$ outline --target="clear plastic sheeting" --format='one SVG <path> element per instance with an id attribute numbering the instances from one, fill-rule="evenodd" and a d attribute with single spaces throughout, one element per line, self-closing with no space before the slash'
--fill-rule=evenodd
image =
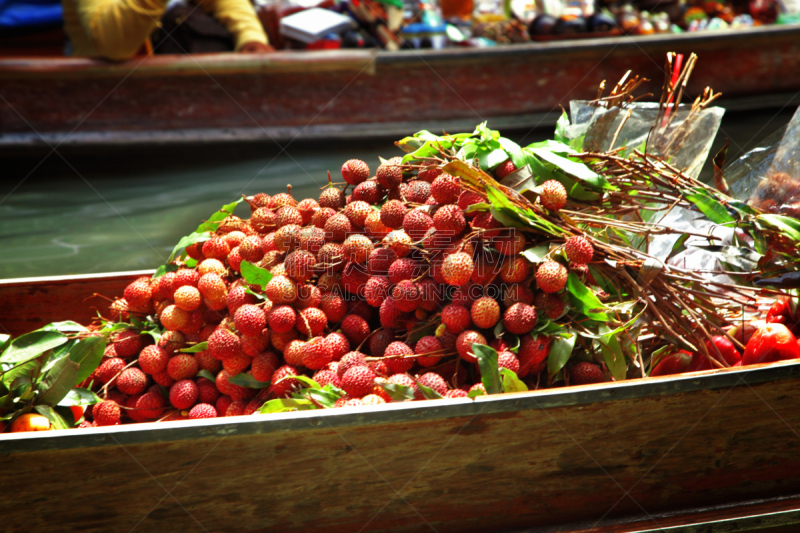
<path id="1" fill-rule="evenodd" d="M 747 202 L 754 207 L 768 213 L 785 215 L 800 219 L 800 109 L 798 109 L 788 125 L 766 139 L 761 147 L 752 150 L 724 169 L 724 175 L 729 187 L 730 193 L 734 198 Z"/>
<path id="2" fill-rule="evenodd" d="M 659 103 L 635 103 L 620 107 L 605 108 L 592 105 L 587 101 L 570 101 L 570 122 L 565 133 L 570 140 L 582 140 L 583 149 L 589 151 L 608 151 L 622 147 L 622 154 L 626 155 L 637 149 L 664 158 L 677 168 L 684 169 L 687 175 L 697 178 L 707 158 L 724 114 L 724 108 L 716 107 L 692 111 L 691 105 L 681 105 L 668 125 L 664 121 L 653 129 L 659 114 Z"/>

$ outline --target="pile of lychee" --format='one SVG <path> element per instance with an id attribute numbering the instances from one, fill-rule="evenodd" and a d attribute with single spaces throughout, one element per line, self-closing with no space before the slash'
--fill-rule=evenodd
<path id="1" fill-rule="evenodd" d="M 511 370 L 532 386 L 547 386 L 546 367 L 551 338 L 531 333 L 542 316 L 555 320 L 566 312 L 565 286 L 570 270 L 583 273 L 594 252 L 589 240 L 579 234 L 554 243 L 561 252 L 535 265 L 521 253 L 534 244 L 521 230 L 503 227 L 485 207 L 487 199 L 437 167 L 405 166 L 396 157 L 380 165 L 373 177 L 366 162 L 352 159 L 343 164 L 344 189 L 329 183 L 317 199 L 296 200 L 288 193 L 247 197 L 251 213 L 248 221 L 232 215 L 222 220 L 210 239 L 190 245 L 163 277 L 136 279 L 111 307 L 114 321 L 141 325 L 151 321 L 161 328 L 161 336 L 148 334 L 132 326 L 113 333 L 102 363 L 88 380 L 105 400 L 87 409 L 84 426 L 253 414 L 269 399 L 287 397 L 306 385 L 294 376 L 309 376 L 321 386 L 332 385 L 344 392 L 336 407 L 392 402 L 386 384 L 409 386 L 416 399 L 424 399 L 420 384 L 447 398 L 465 397 L 472 390 L 484 390 L 472 345 L 489 345 L 498 352 L 498 366 Z M 553 213 L 568 202 L 566 189 L 557 180 L 543 183 L 538 201 Z M 600 365 L 585 362 L 570 366 L 569 381 L 574 384 L 606 381 Z M 272 278 L 263 286 L 245 280 L 240 272 L 251 265 L 270 272 Z M 509 160 L 494 170 L 498 180 L 516 169 Z"/>

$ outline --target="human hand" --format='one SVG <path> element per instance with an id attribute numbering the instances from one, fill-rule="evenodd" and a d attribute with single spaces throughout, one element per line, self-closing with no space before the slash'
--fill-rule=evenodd
<path id="1" fill-rule="evenodd" d="M 253 41 L 251 42 L 245 43 L 239 51 L 241 53 L 271 53 L 275 51 L 273 47 L 267 44 L 262 43 Z"/>

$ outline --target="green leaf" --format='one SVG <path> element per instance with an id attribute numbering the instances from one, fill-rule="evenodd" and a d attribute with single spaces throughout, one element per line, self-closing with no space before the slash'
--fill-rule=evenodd
<path id="1" fill-rule="evenodd" d="M 326 408 L 333 408 L 337 400 L 341 398 L 344 394 L 340 389 L 333 389 L 330 385 L 326 385 L 326 387 L 321 389 L 313 388 L 302 390 L 309 398 Z"/>
<path id="2" fill-rule="evenodd" d="M 479 396 L 486 395 L 486 394 L 483 390 L 479 389 L 476 389 L 469 392 L 468 393 L 467 397 L 470 398 L 475 398 Z"/>
<path id="3" fill-rule="evenodd" d="M 182 237 L 173 249 L 173 250 L 167 262 L 170 263 L 182 255 L 185 248 L 195 243 L 208 241 L 212 238 L 212 234 L 209 232 L 199 233 L 195 232 L 187 236 Z M 167 271 L 165 265 L 165 273 Z"/>
<path id="4" fill-rule="evenodd" d="M 65 321 L 61 322 L 56 322 L 48 324 L 40 329 L 42 330 L 47 331 L 56 331 L 64 333 L 83 332 L 89 331 L 83 326 L 73 321 Z"/>
<path id="5" fill-rule="evenodd" d="M 500 137 L 498 141 L 502 148 L 505 150 L 517 169 L 521 169 L 527 165 L 527 158 L 518 144 L 504 137 Z"/>
<path id="6" fill-rule="evenodd" d="M 67 343 L 68 339 L 63 333 L 53 331 L 38 330 L 18 337 L 12 341 L 0 357 L 0 362 L 16 364 L 35 359 L 47 351 Z"/>
<path id="7" fill-rule="evenodd" d="M 32 360 L 17 366 L 8 365 L 8 368 L 2 376 L 2 384 L 10 390 L 15 389 L 25 384 L 31 384 L 34 376 L 39 371 L 41 364 L 36 360 Z"/>
<path id="8" fill-rule="evenodd" d="M 5 350 L 10 342 L 11 338 L 12 337 L 8 334 L 0 334 L 0 355 Z"/>
<path id="9" fill-rule="evenodd" d="M 78 341 L 69 351 L 69 358 L 80 366 L 78 371 L 76 383 L 79 383 L 89 377 L 94 370 L 99 366 L 102 361 L 106 345 L 105 338 L 101 337 L 88 337 Z"/>
<path id="10" fill-rule="evenodd" d="M 707 190 L 699 187 L 695 187 L 691 189 L 692 192 L 685 194 L 686 199 L 693 203 L 708 219 L 717 224 L 723 224 L 735 221 L 735 217 L 731 216 L 726 207 Z"/>
<path id="11" fill-rule="evenodd" d="M 216 377 L 208 370 L 204 369 L 199 371 L 197 375 L 206 379 L 207 379 L 213 383 L 217 382 L 216 381 Z"/>
<path id="12" fill-rule="evenodd" d="M 486 150 L 479 155 L 480 167 L 483 169 L 490 170 L 496 167 L 508 159 L 509 159 L 509 154 L 501 148 L 494 148 L 496 149 Z"/>
<path id="13" fill-rule="evenodd" d="M 444 397 L 434 390 L 422 384 L 416 379 L 414 379 L 421 393 L 425 399 L 430 400 L 441 399 Z"/>
<path id="14" fill-rule="evenodd" d="M 60 406 L 81 406 L 92 405 L 104 401 L 99 396 L 89 389 L 77 388 L 72 388 L 58 404 Z"/>
<path id="15" fill-rule="evenodd" d="M 490 205 L 486 203 L 482 202 L 470 205 L 465 211 L 466 213 L 470 213 L 482 211 L 486 211 L 490 210 Z"/>
<path id="16" fill-rule="evenodd" d="M 36 403 L 49 405 L 53 406 L 57 405 L 78 382 L 78 372 L 80 368 L 79 364 L 73 361 L 68 357 L 63 357 L 56 362 L 43 376 L 38 386 L 39 396 Z"/>
<path id="17" fill-rule="evenodd" d="M 527 149 L 532 150 L 538 148 L 561 154 L 573 154 L 577 153 L 574 149 L 567 144 L 561 141 L 547 139 L 547 140 L 536 142 L 526 146 Z"/>
<path id="18" fill-rule="evenodd" d="M 400 402 L 406 401 L 414 399 L 414 392 L 413 388 L 404 385 L 391 383 L 381 383 L 380 385 L 387 393 L 391 397 L 393 401 Z"/>
<path id="19" fill-rule="evenodd" d="M 155 273 L 153 274 L 152 279 L 156 279 L 161 277 L 169 272 L 174 272 L 179 269 L 178 265 L 173 263 L 169 263 L 171 264 L 162 265 L 156 269 Z"/>
<path id="20" fill-rule="evenodd" d="M 502 377 L 502 384 L 504 393 L 519 392 L 523 392 L 528 391 L 528 387 L 518 377 L 516 373 L 509 369 L 505 368 L 500 368 L 500 373 Z"/>
<path id="21" fill-rule="evenodd" d="M 536 180 L 530 165 L 526 163 L 524 166 L 504 177 L 500 183 L 505 186 L 508 187 L 521 194 L 530 191 L 534 190 L 537 186 Z"/>
<path id="22" fill-rule="evenodd" d="M 246 260 L 243 260 L 240 267 L 242 276 L 248 284 L 257 285 L 263 290 L 272 278 L 272 274 L 267 270 L 251 263 Z"/>
<path id="23" fill-rule="evenodd" d="M 605 307 L 593 292 L 585 285 L 580 281 L 576 274 L 571 272 L 568 277 L 567 286 L 572 307 L 588 317 L 598 321 L 607 322 L 609 316 L 604 312 Z"/>
<path id="24" fill-rule="evenodd" d="M 68 422 L 49 405 L 36 405 L 33 409 L 49 420 L 55 429 L 70 429 L 73 427 Z"/>
<path id="25" fill-rule="evenodd" d="M 267 414 L 301 410 L 307 410 L 318 409 L 310 400 L 304 399 L 287 399 L 276 399 L 266 402 L 261 408 L 259 412 L 262 414 Z"/>
<path id="26" fill-rule="evenodd" d="M 228 381 L 237 385 L 248 388 L 261 389 L 269 386 L 271 382 L 262 382 L 254 378 L 251 374 L 241 373 L 234 376 L 229 377 Z"/>
<path id="27" fill-rule="evenodd" d="M 203 351 L 208 349 L 208 345 L 207 340 L 196 344 L 192 346 L 185 348 L 179 350 L 179 352 L 186 353 L 195 353 Z"/>
<path id="28" fill-rule="evenodd" d="M 555 140 L 564 143 L 568 143 L 569 140 L 567 136 L 567 129 L 570 125 L 570 121 L 568 116 L 565 110 L 562 110 L 562 114 L 557 121 L 554 136 Z"/>
<path id="29" fill-rule="evenodd" d="M 567 337 L 557 336 L 552 337 L 547 363 L 548 373 L 551 377 L 557 374 L 562 369 L 569 359 L 573 351 L 577 336 L 574 332 L 570 331 Z"/>
<path id="30" fill-rule="evenodd" d="M 792 218 L 779 215 L 762 215 L 757 217 L 754 221 L 756 228 L 763 230 L 769 228 L 776 230 L 795 241 L 800 241 L 800 222 Z"/>
<path id="31" fill-rule="evenodd" d="M 621 381 L 625 379 L 627 372 L 627 365 L 618 337 L 605 325 L 600 325 L 600 332 L 605 334 L 600 340 L 600 348 L 607 366 L 612 375 L 617 381 Z"/>
<path id="32" fill-rule="evenodd" d="M 538 335 L 540 334 L 549 336 L 553 335 L 558 334 L 565 330 L 565 327 L 551 320 L 546 320 L 540 319 L 537 324 L 532 333 Z"/>
<path id="33" fill-rule="evenodd" d="M 535 264 L 539 263 L 544 260 L 545 256 L 549 253 L 550 249 L 549 245 L 545 244 L 530 248 L 520 253 L 532 263 Z"/>
<path id="34" fill-rule="evenodd" d="M 306 384 L 308 388 L 313 389 L 317 389 L 321 390 L 323 388 L 314 380 L 306 376 L 302 375 L 294 375 L 290 376 L 287 376 L 279 381 L 283 381 L 285 379 L 294 379 L 302 383 Z"/>
<path id="35" fill-rule="evenodd" d="M 576 162 L 543 148 L 532 148 L 529 150 L 539 158 L 561 170 L 567 174 L 583 181 L 593 188 L 600 190 L 617 190 L 606 179 L 593 171 L 585 164 L 581 162 Z"/>
<path id="36" fill-rule="evenodd" d="M 219 226 L 221 221 L 222 221 L 233 213 L 237 205 L 245 199 L 243 197 L 231 203 L 224 205 L 220 210 L 215 213 L 205 222 L 199 225 L 195 232 L 198 233 L 215 232 Z"/>
<path id="37" fill-rule="evenodd" d="M 481 374 L 481 380 L 486 390 L 487 394 L 497 394 L 503 392 L 501 379 L 498 364 L 498 356 L 497 351 L 488 346 L 476 343 L 472 343 L 472 352 L 477 359 L 478 364 Z"/>

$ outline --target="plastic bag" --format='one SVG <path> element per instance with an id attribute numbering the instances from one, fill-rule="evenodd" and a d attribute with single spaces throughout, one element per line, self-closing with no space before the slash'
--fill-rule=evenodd
<path id="1" fill-rule="evenodd" d="M 624 147 L 622 154 L 627 155 L 637 148 L 644 153 L 646 144 L 647 153 L 667 159 L 674 166 L 684 169 L 687 175 L 698 177 L 708 155 L 724 114 L 724 109 L 720 107 L 710 107 L 695 113 L 689 120 L 691 105 L 681 105 L 666 130 L 653 129 L 659 112 L 659 103 L 635 103 L 622 107 L 607 108 L 594 106 L 587 101 L 570 101 L 570 124 L 565 133 L 569 140 L 582 140 L 583 150 L 609 151 L 615 148 Z"/>
<path id="2" fill-rule="evenodd" d="M 735 198 L 744 201 L 764 212 L 785 215 L 800 219 L 800 108 L 798 108 L 789 124 L 763 141 L 763 146 L 752 150 L 724 169 L 724 175 L 728 185 L 730 194 Z"/>

